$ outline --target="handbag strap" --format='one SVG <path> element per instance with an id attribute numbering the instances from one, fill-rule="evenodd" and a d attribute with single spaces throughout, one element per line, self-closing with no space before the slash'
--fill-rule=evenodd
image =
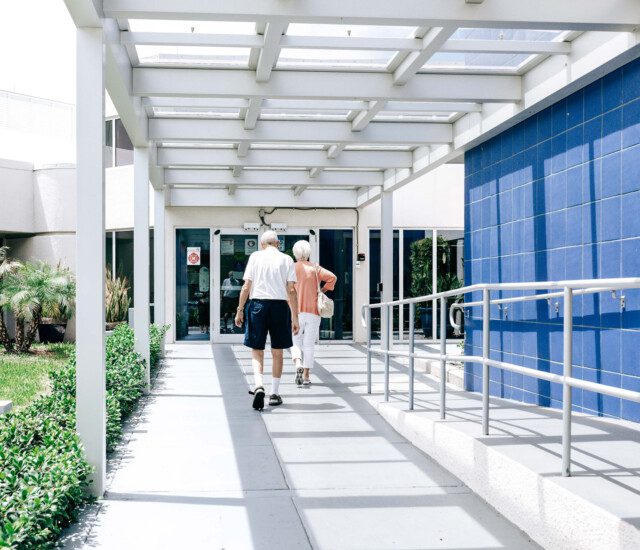
<path id="1" fill-rule="evenodd" d="M 319 264 L 316 264 L 315 271 L 317 282 L 317 291 L 319 295 L 321 292 L 320 282 L 319 273 L 320 269 L 321 269 Z"/>

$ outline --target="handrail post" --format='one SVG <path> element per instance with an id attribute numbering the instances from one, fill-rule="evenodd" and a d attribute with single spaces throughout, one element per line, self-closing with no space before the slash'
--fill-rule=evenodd
<path id="1" fill-rule="evenodd" d="M 562 415 L 563 425 L 562 448 L 562 476 L 567 477 L 571 475 L 570 465 L 571 463 L 571 439 L 572 417 L 572 387 L 567 383 L 567 379 L 572 376 L 572 343 L 573 321 L 573 289 L 569 287 L 564 287 L 564 303 L 563 336 L 564 341 L 563 366 L 563 374 L 564 378 L 563 387 L 563 410 Z"/>
<path id="2" fill-rule="evenodd" d="M 415 304 L 411 303 L 409 306 L 409 376 L 409 410 L 414 410 L 414 382 L 415 374 L 414 359 L 413 355 L 415 350 Z"/>
<path id="3" fill-rule="evenodd" d="M 385 308 L 386 316 L 385 314 L 384 331 L 384 349 L 386 352 L 384 358 L 384 399 L 387 403 L 389 399 L 390 357 L 388 353 L 390 349 L 390 340 L 391 336 L 390 331 L 391 320 L 390 319 L 392 310 L 390 305 L 386 305 Z"/>
<path id="4" fill-rule="evenodd" d="M 446 412 L 446 361 L 445 357 L 446 353 L 446 316 L 447 312 L 446 303 L 446 298 L 442 297 L 440 300 L 440 418 L 445 420 Z"/>
<path id="5" fill-rule="evenodd" d="M 483 291 L 483 322 L 482 326 L 483 342 L 483 346 L 482 351 L 483 355 L 482 372 L 482 427 L 483 435 L 489 435 L 489 366 L 487 362 L 489 358 L 490 340 L 490 290 L 486 287 Z"/>
<path id="6" fill-rule="evenodd" d="M 367 337 L 367 353 L 366 357 L 367 381 L 367 393 L 370 394 L 372 393 L 372 364 L 371 341 L 371 308 L 367 306 L 366 311 Z"/>

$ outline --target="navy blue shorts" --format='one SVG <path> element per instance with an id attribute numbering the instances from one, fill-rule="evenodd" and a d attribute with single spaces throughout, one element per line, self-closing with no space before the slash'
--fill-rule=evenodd
<path id="1" fill-rule="evenodd" d="M 250 300 L 246 308 L 245 317 L 245 332 L 244 345 L 257 350 L 264 350 L 268 333 L 270 335 L 271 349 L 286 349 L 291 348 L 293 344 L 292 339 L 291 314 L 288 302 L 284 300 Z"/>

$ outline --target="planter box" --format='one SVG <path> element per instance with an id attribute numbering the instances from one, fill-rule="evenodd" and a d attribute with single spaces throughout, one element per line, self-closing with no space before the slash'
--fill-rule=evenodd
<path id="1" fill-rule="evenodd" d="M 59 343 L 63 342 L 67 323 L 42 323 L 38 325 L 38 329 L 39 341 L 44 344 L 55 343 Z"/>

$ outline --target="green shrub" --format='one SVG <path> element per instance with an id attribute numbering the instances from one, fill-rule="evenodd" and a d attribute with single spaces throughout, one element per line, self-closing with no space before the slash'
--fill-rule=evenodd
<path id="1" fill-rule="evenodd" d="M 153 324 L 150 327 L 150 363 L 153 370 L 157 365 L 160 357 L 163 339 L 169 329 L 169 325 L 165 325 L 161 326 Z"/>
<path id="2" fill-rule="evenodd" d="M 51 373 L 51 395 L 39 398 L 26 408 L 0 417 L 0 547 L 21 549 L 34 548 L 52 548 L 62 529 L 75 519 L 78 507 L 89 499 L 86 488 L 90 479 L 91 471 L 75 429 L 75 410 L 76 372 L 75 355 L 72 354 L 66 367 Z M 122 434 L 122 423 L 131 413 L 144 388 L 145 367 L 142 358 L 133 351 L 134 341 L 133 330 L 126 325 L 120 325 L 106 341 L 106 371 L 107 449 L 112 451 Z M 156 350 L 153 361 L 157 362 L 162 339 L 167 329 L 163 327 L 153 327 L 152 347 Z"/>

